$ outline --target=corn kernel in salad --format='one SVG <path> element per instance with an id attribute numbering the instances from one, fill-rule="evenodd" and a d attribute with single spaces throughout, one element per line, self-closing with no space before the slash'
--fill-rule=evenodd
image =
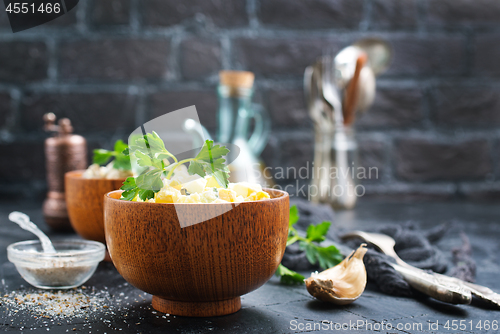
<path id="1" fill-rule="evenodd" d="M 253 193 L 249 196 L 245 198 L 245 201 L 257 201 L 267 199 L 271 198 L 270 197 L 268 193 L 263 191 L 259 191 Z"/>
<path id="2" fill-rule="evenodd" d="M 228 202 L 235 202 L 237 196 L 236 192 L 230 189 L 226 189 L 220 188 L 222 189 L 218 189 L 219 198 Z"/>
<path id="3" fill-rule="evenodd" d="M 246 198 L 252 194 L 252 193 L 262 191 L 262 188 L 260 184 L 256 184 L 245 182 L 240 182 L 236 183 L 230 183 L 228 187 L 230 189 L 235 191 L 237 195 Z"/>
<path id="4" fill-rule="evenodd" d="M 166 189 L 165 188 L 161 189 L 158 193 L 155 194 L 155 202 L 158 203 L 176 203 L 178 199 L 181 195 L 180 191 L 172 187 L 170 187 Z"/>

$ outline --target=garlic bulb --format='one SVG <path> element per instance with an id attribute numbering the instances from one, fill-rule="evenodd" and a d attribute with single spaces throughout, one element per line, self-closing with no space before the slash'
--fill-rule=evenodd
<path id="1" fill-rule="evenodd" d="M 366 270 L 363 261 L 363 257 L 367 250 L 366 244 L 362 244 L 356 251 L 354 251 L 339 264 L 320 273 L 312 273 L 311 277 L 305 280 L 306 287 L 309 293 L 318 299 L 340 305 L 350 304 L 359 297 L 363 292 L 366 286 L 367 278 Z"/>

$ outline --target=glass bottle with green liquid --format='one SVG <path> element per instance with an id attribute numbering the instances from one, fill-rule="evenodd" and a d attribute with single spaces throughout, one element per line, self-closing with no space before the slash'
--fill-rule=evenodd
<path id="1" fill-rule="evenodd" d="M 237 157 L 228 157 L 231 162 L 229 168 L 231 172 L 230 177 L 230 182 L 239 182 L 244 181 L 258 183 L 264 186 L 273 186 L 272 177 L 265 173 L 265 168 L 259 157 L 268 140 L 270 132 L 270 120 L 268 115 L 262 107 L 252 102 L 254 78 L 254 73 L 245 71 L 220 71 L 220 82 L 217 89 L 219 105 L 217 115 L 217 142 L 224 143 L 230 143 L 239 147 L 239 153 Z"/>

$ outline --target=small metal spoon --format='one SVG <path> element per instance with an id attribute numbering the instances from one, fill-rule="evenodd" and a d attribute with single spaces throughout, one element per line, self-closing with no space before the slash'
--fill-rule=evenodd
<path id="1" fill-rule="evenodd" d="M 9 220 L 18 224 L 21 228 L 30 232 L 36 235 L 40 239 L 44 253 L 57 253 L 53 246 L 52 243 L 45 233 L 44 233 L 30 220 L 29 216 L 25 214 L 20 212 L 14 211 L 9 214 Z"/>
<path id="2" fill-rule="evenodd" d="M 379 75 L 387 69 L 392 59 L 393 52 L 391 46 L 385 41 L 381 39 L 377 38 L 365 38 L 367 39 L 362 39 L 354 43 L 353 45 L 358 47 L 368 54 L 368 58 L 369 66 L 373 71 L 375 75 Z"/>
<path id="3" fill-rule="evenodd" d="M 495 309 L 500 309 L 500 295 L 487 287 L 464 281 L 454 277 L 452 277 L 437 273 L 431 273 L 430 275 L 434 277 L 438 282 L 448 286 L 453 285 L 459 286 L 460 289 L 470 293 L 484 303 Z M 354 231 L 340 237 L 343 239 L 358 237 L 375 246 L 385 254 L 395 259 L 399 265 L 412 271 L 421 271 L 421 270 L 410 265 L 400 259 L 394 249 L 395 243 L 394 239 L 389 236 L 383 234 L 362 232 L 363 231 Z"/>
<path id="4" fill-rule="evenodd" d="M 341 236 L 343 240 L 351 238 L 360 238 L 378 248 L 383 253 L 395 259 L 398 264 L 392 264 L 393 268 L 402 275 L 405 280 L 415 289 L 433 298 L 447 303 L 456 304 L 470 304 L 472 299 L 471 290 L 466 287 L 460 280 L 450 277 L 433 273 L 433 274 L 428 273 L 418 268 L 412 266 L 400 259 L 394 249 L 395 243 L 394 239 L 387 235 L 376 233 L 369 233 L 361 231 L 353 231 Z"/>

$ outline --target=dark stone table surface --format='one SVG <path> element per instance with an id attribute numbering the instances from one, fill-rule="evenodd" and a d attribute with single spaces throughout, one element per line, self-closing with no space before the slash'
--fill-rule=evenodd
<path id="1" fill-rule="evenodd" d="M 452 306 L 428 299 L 414 299 L 388 296 L 378 292 L 376 288 L 369 284 L 363 295 L 353 304 L 346 306 L 336 306 L 323 303 L 312 298 L 303 286 L 284 286 L 274 277 L 262 287 L 242 297 L 242 309 L 235 314 L 213 318 L 191 318 L 168 316 L 155 311 L 150 307 L 151 296 L 127 284 L 110 263 L 101 263 L 94 275 L 85 285 L 89 291 L 107 290 L 111 297 L 109 301 L 113 311 L 81 318 L 55 319 L 37 317 L 28 311 L 15 311 L 2 301 L 0 319 L 4 331 L 31 333 L 64 333 L 71 332 L 98 333 L 287 333 L 331 332 L 342 327 L 341 332 L 424 333 L 490 333 L 499 332 L 500 311 L 494 311 L 475 306 Z M 482 204 L 462 202 L 444 203 L 390 203 L 364 200 L 353 211 L 339 212 L 333 227 L 348 229 L 365 229 L 381 224 L 401 224 L 411 220 L 426 228 L 442 222 L 453 220 L 454 224 L 448 235 L 438 245 L 448 255 L 454 246 L 460 245 L 459 230 L 465 231 L 470 238 L 477 263 L 477 282 L 500 291 L 500 207 L 496 204 Z M 7 220 L 9 211 L 18 210 L 26 213 L 47 232 L 47 227 L 42 221 L 40 203 L 0 203 L 0 252 L 2 296 L 13 291 L 23 292 L 35 290 L 19 276 L 12 263 L 7 261 L 6 248 L 10 243 L 34 238 L 30 234 Z M 69 236 L 48 232 L 52 238 L 66 238 Z"/>

